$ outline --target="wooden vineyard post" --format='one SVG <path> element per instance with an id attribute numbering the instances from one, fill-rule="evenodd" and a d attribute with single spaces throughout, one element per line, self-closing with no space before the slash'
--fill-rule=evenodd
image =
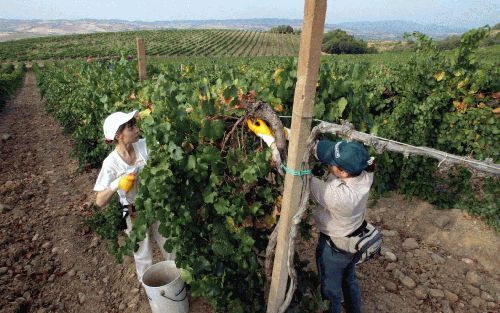
<path id="1" fill-rule="evenodd" d="M 295 89 L 291 127 L 292 135 L 289 142 L 287 167 L 296 170 L 300 170 L 303 155 L 306 148 L 305 143 L 310 133 L 320 60 L 327 0 L 305 0 L 303 25 L 299 53 L 297 75 L 297 83 Z M 272 278 L 267 306 L 267 313 L 277 313 L 284 300 L 287 284 L 288 274 L 287 267 L 289 235 L 292 218 L 298 210 L 300 203 L 302 184 L 301 177 L 286 174 L 284 186 L 282 207 L 278 232 L 276 251 L 273 266 Z"/>
<path id="2" fill-rule="evenodd" d="M 146 73 L 146 60 L 144 43 L 144 39 L 139 37 L 136 38 L 137 52 L 138 66 L 139 76 L 139 80 L 142 82 L 147 78 Z"/>

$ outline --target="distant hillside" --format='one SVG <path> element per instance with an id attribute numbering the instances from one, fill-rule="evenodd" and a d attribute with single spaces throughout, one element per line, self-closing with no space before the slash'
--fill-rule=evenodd
<path id="1" fill-rule="evenodd" d="M 363 39 L 378 40 L 401 40 L 404 33 L 411 33 L 417 31 L 428 35 L 436 39 L 441 39 L 453 35 L 458 35 L 467 31 L 467 28 L 453 28 L 432 24 L 425 25 L 412 22 L 394 20 L 392 21 L 364 22 L 356 22 L 335 24 L 335 28 L 340 28 L 347 31 L 355 36 Z"/>
<path id="2" fill-rule="evenodd" d="M 80 20 L 22 20 L 0 19 L 0 41 L 5 41 L 24 38 L 71 34 L 82 34 L 100 32 L 114 32 L 134 30 L 153 30 L 174 28 L 179 29 L 199 28 L 210 29 L 228 29 L 265 30 L 280 25 L 290 25 L 295 28 L 301 28 L 303 20 L 295 19 L 243 19 L 221 20 L 200 20 L 166 21 L 145 22 L 141 21 L 103 20 L 84 19 Z M 363 22 L 355 22 L 324 25 L 326 30 L 341 28 L 359 38 L 374 40 L 399 40 L 405 32 L 420 31 L 434 38 L 443 38 L 448 36 L 465 32 L 466 28 L 453 28 L 436 25 L 422 25 L 415 22 L 397 21 Z"/>

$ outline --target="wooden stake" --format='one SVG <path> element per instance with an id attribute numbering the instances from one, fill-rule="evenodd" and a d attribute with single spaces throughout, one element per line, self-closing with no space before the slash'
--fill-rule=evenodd
<path id="1" fill-rule="evenodd" d="M 299 53 L 296 90 L 295 89 L 291 128 L 292 136 L 289 143 L 287 167 L 298 171 L 301 167 L 302 158 L 306 148 L 305 144 L 310 132 L 313 113 L 314 103 L 320 60 L 327 0 L 305 0 L 304 17 Z M 287 267 L 289 234 L 292 217 L 296 214 L 300 204 L 302 182 L 300 177 L 286 174 L 284 187 L 282 207 L 278 232 L 277 244 L 267 309 L 267 313 L 276 313 L 283 302 L 286 290 L 288 274 Z"/>
<path id="2" fill-rule="evenodd" d="M 139 75 L 139 79 L 142 83 L 147 77 L 146 72 L 146 60 L 144 43 L 144 39 L 142 38 L 137 37 L 136 39 L 137 51 L 138 67 Z"/>

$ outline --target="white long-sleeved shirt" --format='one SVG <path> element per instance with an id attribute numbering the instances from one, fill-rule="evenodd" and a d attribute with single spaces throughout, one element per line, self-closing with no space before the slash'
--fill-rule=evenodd
<path id="1" fill-rule="evenodd" d="M 124 174 L 134 172 L 139 173 L 146 164 L 149 157 L 148 151 L 145 139 L 141 139 L 137 142 L 132 144 L 136 154 L 136 161 L 134 165 L 129 165 L 121 158 L 116 149 L 115 149 L 107 156 L 103 162 L 103 164 L 94 187 L 94 191 L 100 191 L 104 190 L 110 186 L 111 182 Z M 124 205 L 133 204 L 138 193 L 138 187 L 139 183 L 137 177 L 132 188 L 128 193 L 120 189 L 117 192 L 120 199 L 120 203 Z"/>
<path id="2" fill-rule="evenodd" d="M 329 175 L 326 182 L 313 176 L 311 180 L 311 190 L 312 198 L 318 205 L 313 212 L 317 227 L 323 233 L 332 237 L 344 237 L 355 231 L 364 221 L 369 193 L 373 180 L 373 173 L 363 172 L 356 177 L 344 179 L 340 179 L 332 174 Z"/>

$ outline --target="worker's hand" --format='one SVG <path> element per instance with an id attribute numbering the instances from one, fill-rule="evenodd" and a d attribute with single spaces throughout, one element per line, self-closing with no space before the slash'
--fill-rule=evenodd
<path id="1" fill-rule="evenodd" d="M 259 137 L 269 146 L 271 146 L 271 144 L 275 142 L 275 139 L 270 128 L 268 126 L 262 119 L 257 119 L 255 123 L 250 119 L 247 119 L 247 124 L 250 130 L 256 134 Z"/>
<path id="2" fill-rule="evenodd" d="M 116 191 L 120 189 L 126 192 L 127 194 L 134 185 L 136 173 L 128 173 L 130 174 L 125 174 L 120 177 L 114 181 L 110 184 L 110 188 L 114 191 Z"/>
<path id="3" fill-rule="evenodd" d="M 318 164 L 314 165 L 311 171 L 312 175 L 318 177 L 323 177 L 323 176 L 325 173 L 325 166 L 321 164 Z"/>

